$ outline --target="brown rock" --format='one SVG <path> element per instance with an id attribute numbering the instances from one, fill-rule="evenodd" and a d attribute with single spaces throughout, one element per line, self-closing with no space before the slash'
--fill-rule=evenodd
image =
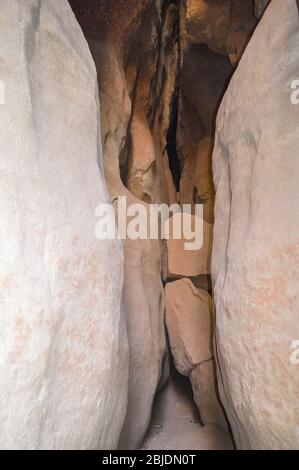
<path id="1" fill-rule="evenodd" d="M 201 43 L 205 44 L 216 52 L 225 54 L 225 41 L 228 34 L 230 22 L 231 0 L 212 1 L 206 0 L 186 0 L 186 38 L 188 42 L 200 44 Z"/>
<path id="2" fill-rule="evenodd" d="M 228 56 L 233 64 L 236 64 L 239 60 L 249 39 L 251 33 L 256 23 L 256 19 L 253 14 L 253 9 L 252 0 L 221 0 L 217 1 L 211 0 L 186 0 L 185 37 L 185 41 L 195 44 L 206 44 L 212 51 Z M 259 13 L 263 6 L 259 4 L 256 7 Z"/>
<path id="3" fill-rule="evenodd" d="M 212 300 L 208 292 L 194 287 L 192 283 L 188 278 L 166 284 L 166 324 L 169 336 L 172 353 L 177 370 L 182 374 L 187 376 L 191 373 L 192 369 L 202 362 L 211 359 L 212 355 Z"/>
<path id="4" fill-rule="evenodd" d="M 266 8 L 270 1 L 271 0 L 254 0 L 254 11 L 257 18 L 260 18 L 264 12 Z"/>

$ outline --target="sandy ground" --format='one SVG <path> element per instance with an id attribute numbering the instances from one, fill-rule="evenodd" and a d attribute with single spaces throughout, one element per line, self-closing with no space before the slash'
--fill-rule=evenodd
<path id="1" fill-rule="evenodd" d="M 149 430 L 141 449 L 144 450 L 229 450 L 234 448 L 229 434 L 224 431 L 220 428 L 214 425 L 201 426 L 200 419 L 196 407 L 193 401 L 191 388 L 187 380 L 176 376 L 171 378 L 167 385 L 157 396 L 153 410 L 153 415 Z"/>

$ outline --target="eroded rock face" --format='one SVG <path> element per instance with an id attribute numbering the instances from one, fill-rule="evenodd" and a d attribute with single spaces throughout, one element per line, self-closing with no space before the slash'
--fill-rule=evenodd
<path id="1" fill-rule="evenodd" d="M 299 378 L 298 367 L 291 363 L 291 343 L 299 337 L 298 307 L 299 248 L 298 185 L 299 176 L 298 147 L 298 108 L 290 101 L 291 83 L 295 78 L 299 56 L 298 44 L 299 40 L 298 12 L 295 0 L 272 0 L 261 21 L 241 61 L 222 104 L 218 117 L 216 145 L 214 153 L 214 172 L 217 191 L 212 269 L 216 314 L 217 359 L 220 371 L 218 375 L 222 401 L 228 414 L 237 446 L 242 449 L 299 449 L 298 428 L 299 423 L 298 402 Z"/>
<path id="2" fill-rule="evenodd" d="M 2 0 L 0 7 L 0 77 L 5 85 L 5 104 L 0 104 L 1 138 L 0 160 L 3 179 L 0 192 L 1 226 L 0 258 L 1 262 L 1 360 L 0 445 L 2 449 L 109 449 L 117 447 L 126 408 L 128 380 L 128 349 L 121 302 L 123 278 L 123 255 L 120 243 L 98 241 L 95 235 L 96 220 L 94 212 L 98 204 L 107 201 L 102 165 L 101 143 L 99 139 L 99 110 L 96 71 L 81 30 L 67 2 L 63 0 L 18 2 L 14 0 Z"/>
<path id="3" fill-rule="evenodd" d="M 257 18 L 260 18 L 264 12 L 267 6 L 271 0 L 254 0 L 254 11 Z"/>
<path id="4" fill-rule="evenodd" d="M 237 63 L 243 52 L 249 36 L 256 23 L 256 20 L 253 14 L 253 0 L 184 0 L 186 13 L 185 18 L 186 41 L 195 44 L 205 44 L 212 50 L 220 54 L 227 55 L 233 64 Z M 265 1 L 256 2 L 255 6 L 259 14 L 265 7 Z"/>
<path id="5" fill-rule="evenodd" d="M 132 0 L 128 8 L 128 1 L 103 2 L 70 0 L 71 4 L 84 31 L 98 71 L 105 170 L 111 202 L 122 196 L 127 196 L 127 205 L 141 202 L 148 211 L 147 202 L 165 202 L 169 200 L 168 191 L 169 171 L 167 155 L 161 156 L 158 137 L 154 138 L 163 127 L 155 125 L 162 111 L 168 116 L 165 101 L 160 97 L 172 88 L 173 75 L 164 80 L 162 65 L 167 62 L 170 68 L 172 63 L 159 57 L 159 32 L 162 26 L 161 2 Z M 159 240 L 128 240 L 124 242 L 125 262 L 124 303 L 128 332 L 130 356 L 129 400 L 126 418 L 120 442 L 120 449 L 139 449 L 149 424 L 153 399 L 160 382 L 166 351 L 164 324 L 164 293 L 161 277 L 161 251 Z M 166 31 L 171 30 L 172 18 L 170 11 L 163 23 Z"/>
<path id="6" fill-rule="evenodd" d="M 212 298 L 206 290 L 195 287 L 191 279 L 185 278 L 167 284 L 165 289 L 166 295 L 166 324 L 169 336 L 172 355 L 176 369 L 183 375 L 190 377 L 195 402 L 199 411 L 202 424 L 215 424 L 223 428 L 227 433 L 227 426 L 223 411 L 219 403 L 215 369 L 213 357 L 213 309 Z"/>

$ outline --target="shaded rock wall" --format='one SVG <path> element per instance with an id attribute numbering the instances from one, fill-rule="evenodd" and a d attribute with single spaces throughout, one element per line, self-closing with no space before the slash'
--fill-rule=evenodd
<path id="1" fill-rule="evenodd" d="M 217 189 L 212 269 L 216 312 L 216 338 L 221 396 L 231 423 L 238 449 L 298 449 L 298 399 L 299 381 L 298 366 L 291 364 L 292 342 L 299 338 L 298 308 L 299 304 L 298 279 L 299 232 L 298 203 L 298 107 L 291 103 L 291 82 L 297 78 L 298 64 L 299 19 L 295 0 L 272 0 L 243 57 L 222 103 L 218 118 L 216 144 L 213 158 L 215 184 Z"/>
<path id="2" fill-rule="evenodd" d="M 123 277 L 123 250 L 118 241 L 100 242 L 95 235 L 96 220 L 94 212 L 99 203 L 108 201 L 102 168 L 102 154 L 99 136 L 99 108 L 96 70 L 81 30 L 66 0 L 29 0 L 25 2 L 2 0 L 0 6 L 0 76 L 5 86 L 5 103 L 0 105 L 1 141 L 0 155 L 2 180 L 0 191 L 1 227 L 0 258 L 1 262 L 0 397 L 0 445 L 2 449 L 112 449 L 117 447 L 127 401 L 128 373 L 128 353 L 126 332 L 121 304 Z"/>

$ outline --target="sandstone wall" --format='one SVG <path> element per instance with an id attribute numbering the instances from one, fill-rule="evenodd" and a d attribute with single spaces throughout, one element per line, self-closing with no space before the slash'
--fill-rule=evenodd
<path id="1" fill-rule="evenodd" d="M 0 77 L 5 86 L 5 103 L 0 105 L 0 160 L 2 180 L 0 191 L 1 225 L 0 258 L 1 269 L 0 388 L 0 448 L 5 449 L 101 449 L 116 448 L 126 409 L 128 378 L 128 356 L 126 332 L 121 304 L 123 277 L 123 252 L 119 242 L 101 242 L 95 238 L 95 210 L 98 204 L 108 201 L 102 167 L 102 154 L 99 136 L 99 106 L 96 71 L 86 42 L 68 3 L 64 0 L 29 0 L 25 2 L 2 0 L 0 7 Z"/>
<path id="2" fill-rule="evenodd" d="M 218 118 L 216 144 L 213 158 L 215 184 L 217 189 L 212 269 L 216 314 L 216 343 L 221 397 L 231 423 L 238 449 L 299 449 L 298 432 L 299 418 L 298 401 L 299 379 L 298 367 L 291 363 L 292 342 L 299 338 L 298 307 L 299 246 L 298 187 L 299 172 L 298 151 L 298 107 L 291 103 L 291 82 L 298 78 L 299 34 L 299 19 L 295 0 L 272 0 L 263 17 L 242 59 L 222 103 Z"/>

